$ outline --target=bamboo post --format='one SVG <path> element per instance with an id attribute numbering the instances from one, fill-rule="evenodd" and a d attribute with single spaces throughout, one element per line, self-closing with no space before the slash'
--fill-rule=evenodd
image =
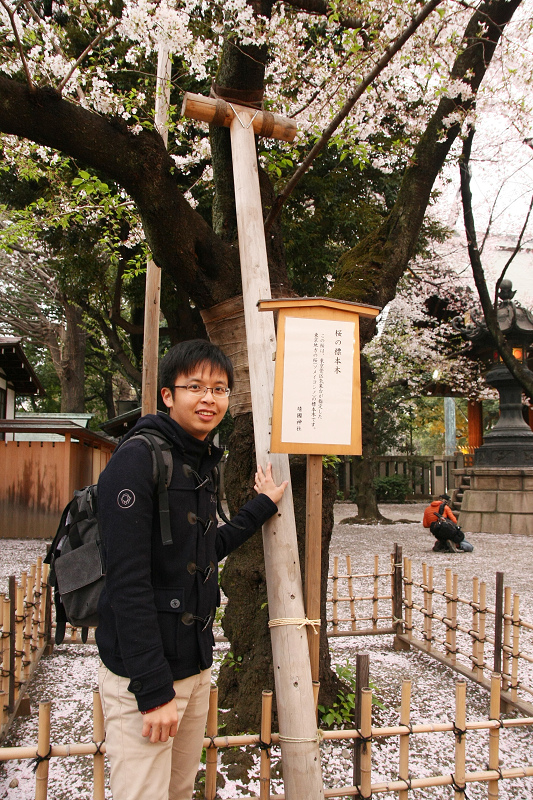
<path id="1" fill-rule="evenodd" d="M 433 595 L 434 587 L 433 583 L 434 569 L 431 565 L 428 570 L 428 587 L 427 610 L 428 614 L 427 619 L 427 623 L 426 636 L 429 646 L 431 646 L 433 635 L 432 629 L 433 615 Z"/>
<path id="2" fill-rule="evenodd" d="M 270 800 L 270 789 L 271 759 L 270 755 L 271 737 L 272 699 L 273 694 L 271 690 L 263 690 L 262 695 L 261 737 L 260 774 L 260 800 Z"/>
<path id="3" fill-rule="evenodd" d="M 362 744 L 361 765 L 361 776 L 360 789 L 362 797 L 367 798 L 371 798 L 371 745 L 372 723 L 372 693 L 370 689 L 363 689 L 361 701 L 361 733 L 364 740 Z"/>
<path id="4" fill-rule="evenodd" d="M 0 691 L 4 692 L 6 688 L 6 679 L 9 668 L 9 649 L 7 641 L 8 636 L 4 620 L 9 618 L 9 612 L 6 613 L 7 598 L 0 596 L 0 681 Z"/>
<path id="5" fill-rule="evenodd" d="M 348 578 L 347 580 L 350 608 L 351 628 L 352 632 L 357 630 L 357 625 L 355 601 L 354 595 L 353 582 L 352 570 L 351 563 L 351 558 L 348 554 L 346 557 L 346 565 Z"/>
<path id="6" fill-rule="evenodd" d="M 445 645 L 446 657 L 449 657 L 452 650 L 452 634 L 451 627 L 452 605 L 451 592 L 452 594 L 452 572 L 451 568 L 446 568 L 445 575 L 445 586 L 446 612 L 445 617 L 446 621 L 445 624 L 446 628 Z"/>
<path id="7" fill-rule="evenodd" d="M 510 666 L 511 634 L 512 625 L 511 608 L 511 587 L 505 587 L 504 592 L 504 617 L 502 673 L 502 691 L 507 691 L 509 684 L 509 680 L 511 671 Z"/>
<path id="8" fill-rule="evenodd" d="M 37 756 L 39 760 L 36 769 L 35 800 L 46 800 L 47 796 L 49 767 L 50 741 L 50 701 L 44 701 L 39 704 L 38 731 L 38 737 Z"/>
<path id="9" fill-rule="evenodd" d="M 372 622 L 372 626 L 373 630 L 377 630 L 378 626 L 378 620 L 379 610 L 378 606 L 379 590 L 379 556 L 376 554 L 374 557 L 374 567 L 373 590 L 373 601 Z"/>
<path id="10" fill-rule="evenodd" d="M 15 629 L 16 613 L 16 581 L 15 576 L 9 576 L 9 597 L 7 637 L 9 644 L 8 673 L 8 715 L 14 711 L 15 701 L 15 637 L 16 633 Z"/>
<path id="11" fill-rule="evenodd" d="M 217 762 L 218 750 L 214 745 L 210 744 L 206 750 L 205 794 L 205 800 L 214 800 L 217 792 Z M 218 686 L 211 686 L 209 698 L 209 703 L 207 721 L 206 734 L 208 738 L 214 738 L 218 732 Z"/>
<path id="12" fill-rule="evenodd" d="M 24 603 L 24 615 L 23 646 L 23 660 L 24 678 L 26 681 L 29 677 L 32 660 L 32 626 L 33 620 L 34 598 L 33 594 L 35 577 L 35 566 L 33 566 L 28 577 L 26 587 L 26 591 Z"/>
<path id="13" fill-rule="evenodd" d="M 501 673 L 502 663 L 502 639 L 503 605 L 503 592 L 504 572 L 496 572 L 496 578 L 495 601 L 495 616 L 494 639 L 494 656 L 493 671 L 496 673 Z"/>
<path id="14" fill-rule="evenodd" d="M 150 257 L 147 263 L 145 291 L 144 335 L 143 348 L 142 387 L 142 414 L 157 414 L 158 369 L 160 300 L 161 290 L 161 270 Z M 171 62 L 168 49 L 160 45 L 158 53 L 158 61 L 156 83 L 155 126 L 167 147 L 168 141 L 168 115 L 170 104 L 170 94 Z"/>
<path id="15" fill-rule="evenodd" d="M 496 720 L 500 720 L 500 675 L 494 671 L 491 677 L 490 710 L 490 719 Z M 499 727 L 489 729 L 489 757 L 488 766 L 489 770 L 499 770 L 499 751 L 500 729 Z M 499 782 L 497 778 L 488 782 L 488 800 L 497 800 L 499 793 Z"/>
<path id="16" fill-rule="evenodd" d="M 399 744 L 399 779 L 406 781 L 407 786 L 409 781 L 409 757 L 410 735 L 410 712 L 411 690 L 411 680 L 404 679 L 402 683 L 401 701 L 400 720 L 400 724 L 406 726 L 407 730 L 400 735 Z M 399 800 L 408 800 L 408 788 L 399 791 Z"/>
<path id="17" fill-rule="evenodd" d="M 185 94 L 182 111 L 186 116 L 198 119 L 198 105 L 209 109 L 210 122 L 229 125 L 232 151 L 236 210 L 253 417 L 256 458 L 262 465 L 271 460 L 276 481 L 291 480 L 287 454 L 270 454 L 270 442 L 274 377 L 275 334 L 273 312 L 258 312 L 258 302 L 271 297 L 255 139 L 255 127 L 267 135 L 292 140 L 296 131 L 294 123 L 269 113 L 227 103 L 223 100 Z M 312 685 L 311 669 L 305 629 L 291 622 L 305 619 L 305 613 L 291 488 L 289 484 L 280 505 L 278 514 L 262 526 L 269 610 L 271 624 L 271 637 L 286 799 L 293 800 L 304 797 L 308 800 L 317 800 L 324 796 Z"/>
<path id="18" fill-rule="evenodd" d="M 48 584 L 49 568 L 49 564 L 43 564 L 41 576 L 41 593 L 39 609 L 38 642 L 40 648 L 46 643 L 47 639 L 51 638 L 51 595 Z"/>
<path id="19" fill-rule="evenodd" d="M 454 773 L 455 787 L 454 800 L 464 800 L 464 788 L 466 785 L 465 776 L 466 768 L 466 680 L 460 680 L 456 682 L 455 736 L 455 769 Z"/>
<path id="20" fill-rule="evenodd" d="M 512 624 L 513 628 L 512 643 L 511 683 L 511 699 L 516 700 L 518 696 L 518 668 L 519 648 L 520 626 L 519 603 L 519 595 L 514 593 L 513 600 L 513 607 Z"/>
<path id="21" fill-rule="evenodd" d="M 457 660 L 457 608 L 458 586 L 458 575 L 454 572 L 452 580 L 452 594 L 450 607 L 451 611 L 451 622 L 450 639 L 452 648 L 451 653 L 451 660 L 452 664 L 455 664 Z"/>
<path id="22" fill-rule="evenodd" d="M 486 599 L 486 584 L 483 580 L 480 584 L 479 620 L 479 632 L 478 655 L 478 662 L 475 670 L 477 679 L 483 679 L 484 669 L 484 653 L 485 647 L 486 625 L 487 608 Z"/>
<path id="23" fill-rule="evenodd" d="M 98 690 L 93 690 L 93 741 L 96 747 L 96 751 L 93 757 L 93 800 L 105 800 L 105 769 L 104 754 L 100 751 L 100 747 L 105 738 L 104 719 L 103 711 Z"/>
<path id="24" fill-rule="evenodd" d="M 412 562 L 410 558 L 405 557 L 404 562 L 405 588 L 405 628 L 407 637 L 411 639 L 413 635 L 413 610 L 412 605 L 413 601 L 412 578 Z"/>
<path id="25" fill-rule="evenodd" d="M 478 663 L 478 652 L 479 648 L 478 644 L 479 628 L 479 612 L 478 608 L 479 604 L 479 579 L 476 575 L 473 579 L 472 594 L 472 631 L 474 635 L 472 638 L 472 654 L 471 659 L 472 665 L 472 669 L 476 670 Z"/>
<path id="26" fill-rule="evenodd" d="M 322 482 L 323 468 L 321 455 L 307 455 L 306 486 L 306 538 L 305 561 L 305 602 L 306 614 L 309 619 L 317 620 L 321 618 L 321 550 L 322 528 Z M 320 637 L 317 629 L 309 627 L 307 631 L 312 680 L 319 681 Z"/>
<path id="27" fill-rule="evenodd" d="M 369 690 L 369 653 L 358 653 L 356 656 L 356 689 L 354 701 L 354 725 L 357 730 L 362 730 L 362 724 L 363 690 Z M 353 754 L 353 782 L 356 786 L 361 784 L 361 768 L 362 742 L 360 738 L 354 739 Z"/>
<path id="28" fill-rule="evenodd" d="M 338 569 L 338 556 L 334 556 L 334 563 L 332 581 L 332 618 L 333 634 L 337 633 L 338 629 L 338 578 L 339 574 Z"/>
<path id="29" fill-rule="evenodd" d="M 39 623 L 41 616 L 42 598 L 43 600 L 42 589 L 42 557 L 38 557 L 36 564 L 34 599 L 34 607 L 32 631 L 32 638 L 33 644 L 36 649 L 39 649 Z"/>
<path id="30" fill-rule="evenodd" d="M 318 704 L 320 688 L 320 681 L 313 681 L 313 696 L 317 721 L 318 719 Z"/>
<path id="31" fill-rule="evenodd" d="M 422 572 L 423 610 L 424 614 L 423 627 L 423 638 L 427 643 L 428 610 L 428 600 L 429 596 L 428 589 L 428 574 L 427 565 L 424 561 L 422 564 Z"/>

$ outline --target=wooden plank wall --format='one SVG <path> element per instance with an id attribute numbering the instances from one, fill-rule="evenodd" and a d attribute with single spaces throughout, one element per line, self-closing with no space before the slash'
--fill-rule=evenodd
<path id="1" fill-rule="evenodd" d="M 72 440 L 63 442 L 38 441 L 0 442 L 0 538 L 51 538 L 55 533 L 62 510 L 71 497 L 74 490 L 95 482 L 111 456 L 111 449 L 101 449 Z"/>

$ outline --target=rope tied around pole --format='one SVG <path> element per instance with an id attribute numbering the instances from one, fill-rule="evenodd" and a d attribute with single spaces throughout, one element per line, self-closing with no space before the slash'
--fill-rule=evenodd
<path id="1" fill-rule="evenodd" d="M 320 744 L 324 737 L 324 733 L 322 729 L 317 729 L 315 737 L 292 737 L 286 736 L 279 734 L 279 742 L 294 743 L 316 743 Z"/>
<path id="2" fill-rule="evenodd" d="M 212 749 L 210 748 L 217 749 L 217 746 L 214 741 L 215 736 L 207 736 L 206 739 L 207 737 L 210 741 L 210 742 L 206 749 Z"/>
<path id="3" fill-rule="evenodd" d="M 92 742 L 95 746 L 95 749 L 94 756 L 98 755 L 102 755 L 103 757 L 104 753 L 101 750 L 102 745 L 105 743 L 105 739 L 98 742 L 92 740 Z"/>
<path id="4" fill-rule="evenodd" d="M 358 739 L 354 740 L 354 745 L 360 742 L 363 746 L 363 751 L 366 755 L 367 744 L 371 744 L 373 740 L 372 734 L 369 736 L 364 736 L 360 729 L 356 729 L 358 735 Z"/>
<path id="5" fill-rule="evenodd" d="M 41 756 L 38 752 L 35 757 L 30 761 L 30 765 L 34 773 L 38 770 L 37 769 L 42 762 L 49 761 L 51 757 L 52 751 L 52 747 L 50 744 L 48 752 L 45 756 Z"/>
<path id="6" fill-rule="evenodd" d="M 453 727 L 453 731 L 459 743 L 461 742 L 463 736 L 466 736 L 467 732 L 467 730 L 458 728 L 454 722 Z"/>
<path id="7" fill-rule="evenodd" d="M 410 778 L 399 778 L 399 780 L 402 780 L 406 785 L 408 791 L 412 791 L 412 783 Z"/>
<path id="8" fill-rule="evenodd" d="M 268 625 L 269 628 L 287 625 L 296 625 L 299 631 L 303 626 L 308 626 L 312 627 L 314 634 L 317 635 L 318 633 L 317 627 L 320 627 L 321 623 L 320 619 L 311 620 L 306 617 L 304 618 L 282 618 L 269 620 Z"/>
<path id="9" fill-rule="evenodd" d="M 450 776 L 452 780 L 452 785 L 455 791 L 461 794 L 462 794 L 465 799 L 466 800 L 468 800 L 468 797 L 466 793 L 466 782 L 465 784 L 461 786 L 456 783 L 454 774 L 452 773 Z"/>
<path id="10" fill-rule="evenodd" d="M 504 728 L 504 723 L 502 719 L 498 718 L 489 718 L 489 721 L 493 721 L 498 723 L 498 727 L 501 729 L 502 728 Z"/>
<path id="11" fill-rule="evenodd" d="M 268 743 L 259 738 L 257 745 L 261 751 L 265 751 L 268 759 L 272 758 L 271 757 L 271 749 L 272 743 L 271 741 Z"/>

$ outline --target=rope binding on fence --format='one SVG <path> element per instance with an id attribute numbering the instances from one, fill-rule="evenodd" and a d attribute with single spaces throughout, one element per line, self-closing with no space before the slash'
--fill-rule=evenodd
<path id="1" fill-rule="evenodd" d="M 48 752 L 45 756 L 41 756 L 38 752 L 36 755 L 30 762 L 30 764 L 34 773 L 36 772 L 40 764 L 46 761 L 50 760 L 52 752 L 52 747 L 50 744 Z"/>
<path id="2" fill-rule="evenodd" d="M 452 773 L 450 777 L 451 777 L 452 781 L 452 785 L 455 791 L 461 794 L 462 794 L 465 799 L 466 800 L 468 800 L 468 797 L 466 793 L 466 782 L 465 784 L 461 786 L 456 783 L 454 774 Z"/>

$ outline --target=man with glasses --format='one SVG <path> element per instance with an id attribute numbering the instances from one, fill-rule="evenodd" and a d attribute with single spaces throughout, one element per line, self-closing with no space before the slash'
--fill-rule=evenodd
<path id="1" fill-rule="evenodd" d="M 96 638 L 102 663 L 99 673 L 100 692 L 106 721 L 106 750 L 110 763 L 113 800 L 191 800 L 202 747 L 208 704 L 213 644 L 212 622 L 220 597 L 217 578 L 219 561 L 245 541 L 275 512 L 288 482 L 274 483 L 270 463 L 264 472 L 258 465 L 254 488 L 257 493 L 228 524 L 217 526 L 215 468 L 223 454 L 207 437 L 225 416 L 233 383 L 232 362 L 216 347 L 205 340 L 192 340 L 173 346 L 160 362 L 161 396 L 169 414 L 147 415 L 126 435 L 102 474 L 98 484 L 98 513 L 106 550 L 106 585 L 101 597 Z M 168 492 L 171 537 L 162 537 L 152 456 L 146 442 L 134 434 L 145 431 L 162 435 L 171 446 L 172 469 Z"/>

